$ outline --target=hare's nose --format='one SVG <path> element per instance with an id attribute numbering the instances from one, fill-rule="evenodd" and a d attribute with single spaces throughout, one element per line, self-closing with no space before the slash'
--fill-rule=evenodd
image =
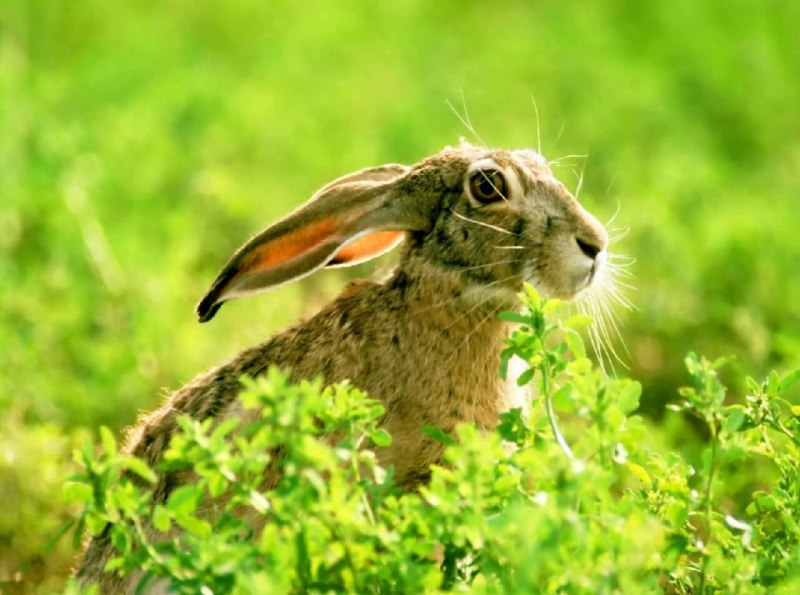
<path id="1" fill-rule="evenodd" d="M 576 241 L 582 253 L 593 261 L 602 250 L 604 248 L 593 243 L 589 243 L 580 239 L 576 237 Z"/>

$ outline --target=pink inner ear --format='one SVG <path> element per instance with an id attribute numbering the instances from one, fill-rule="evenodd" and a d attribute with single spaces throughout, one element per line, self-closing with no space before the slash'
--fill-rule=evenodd
<path id="1" fill-rule="evenodd" d="M 338 251 L 334 257 L 327 265 L 330 266 L 341 265 L 368 259 L 378 255 L 390 249 L 403 238 L 405 232 L 397 231 L 380 231 L 368 234 L 349 244 Z"/>
<path id="2" fill-rule="evenodd" d="M 266 243 L 256 248 L 248 255 L 241 268 L 240 273 L 246 274 L 276 266 L 291 260 L 322 243 L 332 235 L 337 228 L 338 222 L 332 218 L 327 218 Z"/>

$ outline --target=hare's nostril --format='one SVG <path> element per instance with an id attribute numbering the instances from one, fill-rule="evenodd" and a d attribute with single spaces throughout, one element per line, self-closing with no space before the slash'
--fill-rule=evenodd
<path id="1" fill-rule="evenodd" d="M 586 242 L 576 237 L 576 241 L 580 249 L 584 255 L 593 260 L 595 259 L 599 252 L 601 252 L 602 248 L 592 244 Z"/>

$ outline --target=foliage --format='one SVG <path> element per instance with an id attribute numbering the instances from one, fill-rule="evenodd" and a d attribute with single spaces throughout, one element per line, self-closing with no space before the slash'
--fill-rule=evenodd
<path id="1" fill-rule="evenodd" d="M 763 384 L 747 379 L 751 392 L 745 405 L 725 405 L 725 390 L 716 373 L 722 364 L 689 354 L 686 361 L 691 381 L 674 408 L 698 417 L 709 435 L 700 462 L 694 463 L 649 445 L 647 423 L 636 414 L 642 386 L 630 379 L 609 379 L 592 367 L 577 329 L 591 322 L 581 315 L 551 322 L 561 305 L 557 300 L 543 301 L 527 287 L 524 312 L 504 314 L 518 324 L 504 351 L 504 361 L 520 356 L 528 365 L 517 383 L 532 386 L 534 398 L 529 415 L 517 409 L 504 414 L 496 431 L 484 433 L 467 424 L 459 426 L 454 437 L 441 434 L 447 446 L 442 466 L 434 466 L 430 483 L 417 493 L 401 494 L 393 488 L 391 475 L 377 465 L 371 447 L 389 444 L 390 436 L 377 427 L 383 408 L 358 390 L 341 385 L 323 389 L 319 381 L 290 385 L 286 376 L 273 368 L 266 376 L 247 381 L 241 398 L 248 424 L 232 418 L 219 424 L 183 418 L 181 434 L 173 439 L 162 469 L 195 471 L 197 482 L 175 490 L 164 504 L 151 502 L 147 489 L 137 488 L 131 474 L 150 483 L 156 476 L 141 462 L 117 454 L 110 432 L 104 432 L 104 453 L 96 459 L 88 447 L 79 454 L 84 469 L 66 486 L 71 500 L 84 505 L 79 519 L 96 535 L 108 522 L 119 554 L 108 566 L 119 573 L 144 568 L 147 580 L 165 579 L 178 592 L 431 592 L 468 589 L 477 593 L 537 592 L 620 593 L 661 590 L 677 593 L 793 592 L 800 584 L 800 475 L 800 411 L 781 397 L 800 376 L 800 370 L 782 378 L 773 372 Z M 752 492 L 745 509 L 737 509 L 728 478 L 752 458 L 775 469 L 775 481 Z M 263 489 L 262 476 L 278 446 L 282 477 L 275 488 Z M 555 410 L 565 422 L 563 434 Z M 156 533 L 147 530 L 151 517 Z"/>
<path id="2" fill-rule="evenodd" d="M 25 424 L 21 412 L 17 410 L 4 417 L 0 439 L 0 551 L 9 552 L 0 557 L 0 591 L 14 592 L 26 582 L 41 583 L 63 575 L 68 571 L 74 551 L 67 540 L 59 539 L 59 530 L 71 515 L 60 497 L 64 479 L 75 469 L 70 463 L 70 452 L 87 439 L 88 432 L 65 432 L 54 423 Z"/>

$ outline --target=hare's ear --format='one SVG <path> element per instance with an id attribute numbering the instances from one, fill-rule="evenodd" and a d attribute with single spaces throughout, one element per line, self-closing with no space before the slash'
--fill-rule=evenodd
<path id="1" fill-rule="evenodd" d="M 325 266 L 329 268 L 351 266 L 369 260 L 389 251 L 395 247 L 403 240 L 405 235 L 403 231 L 387 231 L 383 230 L 364 234 L 343 246 Z M 387 164 L 382 166 L 364 169 L 342 177 L 328 184 L 317 192 L 315 196 L 320 196 L 336 186 L 359 181 L 387 181 L 392 180 L 408 172 L 410 167 L 398 164 Z"/>
<path id="2" fill-rule="evenodd" d="M 398 190 L 409 168 L 397 164 L 359 171 L 334 181 L 321 189 L 304 205 L 280 221 L 259 233 L 238 250 L 220 273 L 210 289 L 197 306 L 197 313 L 201 323 L 210 320 L 225 301 L 255 294 L 302 277 L 326 265 L 343 266 L 366 260 L 389 250 L 402 240 L 405 231 L 427 229 L 430 225 L 426 210 Z"/>

